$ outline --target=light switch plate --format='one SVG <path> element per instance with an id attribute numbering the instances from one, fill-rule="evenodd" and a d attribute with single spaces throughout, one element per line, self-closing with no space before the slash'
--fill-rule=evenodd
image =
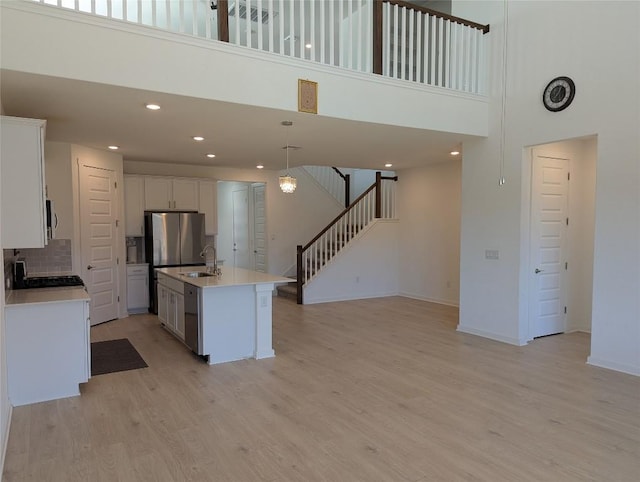
<path id="1" fill-rule="evenodd" d="M 485 250 L 485 259 L 498 260 L 499 258 L 499 251 L 497 250 Z"/>

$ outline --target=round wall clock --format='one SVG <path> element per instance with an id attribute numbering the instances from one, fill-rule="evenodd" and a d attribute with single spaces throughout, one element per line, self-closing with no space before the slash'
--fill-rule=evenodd
<path id="1" fill-rule="evenodd" d="M 562 76 L 554 79 L 545 87 L 543 94 L 543 103 L 546 109 L 553 112 L 561 111 L 567 108 L 573 100 L 575 95 L 575 85 L 572 79 L 568 77 Z"/>

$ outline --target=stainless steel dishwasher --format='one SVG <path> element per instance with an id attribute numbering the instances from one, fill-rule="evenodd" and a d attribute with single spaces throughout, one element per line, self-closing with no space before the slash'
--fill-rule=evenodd
<path id="1" fill-rule="evenodd" d="M 185 343 L 192 351 L 198 355 L 203 355 L 202 326 L 202 317 L 200 311 L 201 288 L 185 282 L 184 287 L 185 330 Z"/>

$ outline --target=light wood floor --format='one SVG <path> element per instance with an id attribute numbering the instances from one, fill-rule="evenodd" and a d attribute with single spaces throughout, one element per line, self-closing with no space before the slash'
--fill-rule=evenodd
<path id="1" fill-rule="evenodd" d="M 155 316 L 139 315 L 92 328 L 93 341 L 128 337 L 148 364 L 149 368 L 94 377 L 82 389 L 82 396 L 14 409 L 3 481 L 13 481 L 395 481 L 639 481 L 640 467 L 640 378 L 588 366 L 589 335 L 577 333 L 540 339 L 525 347 L 512 346 L 456 332 L 456 309 L 400 297 L 306 306 L 274 298 L 274 359 L 206 366 L 158 326 Z"/>

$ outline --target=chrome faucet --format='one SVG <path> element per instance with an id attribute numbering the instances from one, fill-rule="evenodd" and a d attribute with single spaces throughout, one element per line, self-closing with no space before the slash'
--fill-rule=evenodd
<path id="1" fill-rule="evenodd" d="M 215 246 L 211 244 L 206 244 L 199 256 L 205 259 L 206 268 L 206 272 L 211 273 L 215 275 L 221 275 L 221 271 L 218 267 L 217 262 L 217 252 Z M 213 250 L 213 261 L 210 261 L 210 257 L 206 255 L 210 249 Z"/>

